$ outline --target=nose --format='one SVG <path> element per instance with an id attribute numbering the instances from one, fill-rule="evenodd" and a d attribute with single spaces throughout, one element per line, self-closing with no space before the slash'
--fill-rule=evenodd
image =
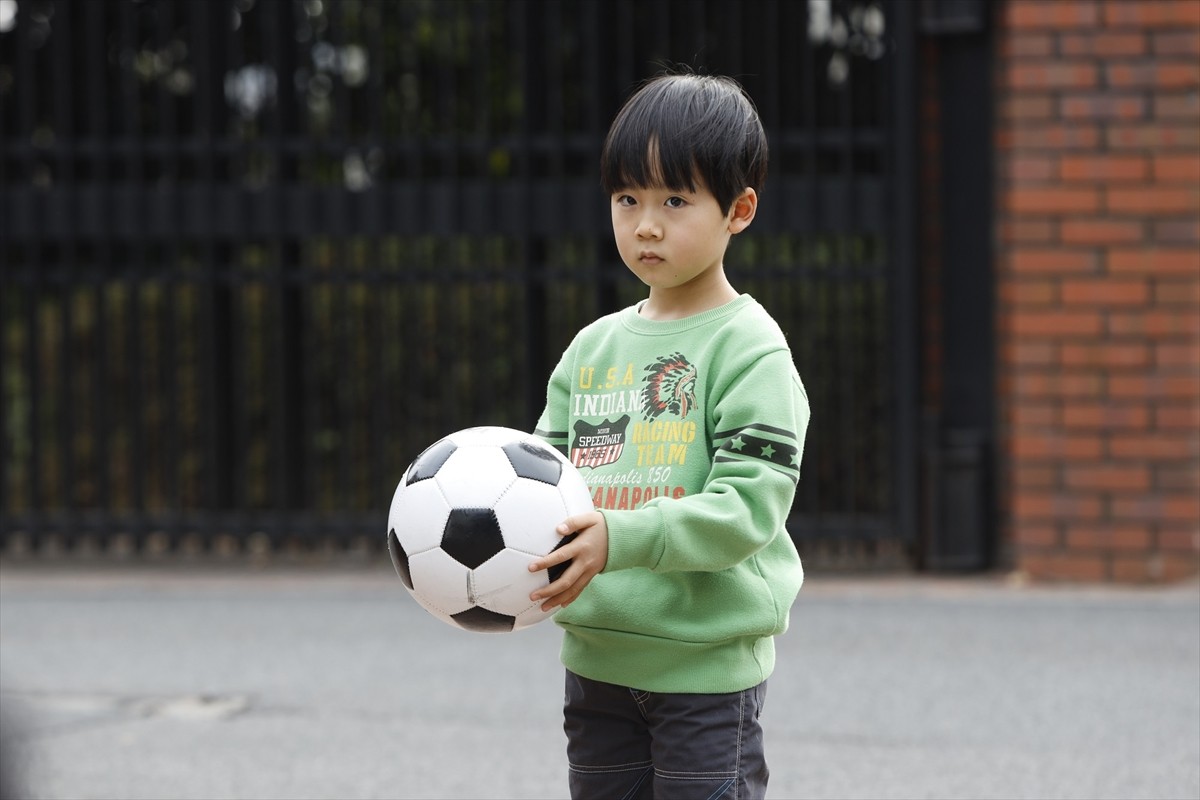
<path id="1" fill-rule="evenodd" d="M 636 230 L 636 234 L 639 239 L 660 239 L 662 235 L 661 227 L 656 219 L 651 214 L 647 213 L 640 217 Z"/>

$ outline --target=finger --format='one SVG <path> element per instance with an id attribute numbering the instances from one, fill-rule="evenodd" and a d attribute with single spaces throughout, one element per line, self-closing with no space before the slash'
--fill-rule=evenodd
<path id="1" fill-rule="evenodd" d="M 548 554 L 530 563 L 529 568 L 530 572 L 537 572 L 571 560 L 575 555 L 577 548 L 568 548 L 578 534 L 571 534 L 562 538 Z"/>
<path id="2" fill-rule="evenodd" d="M 583 571 L 576 566 L 572 566 L 565 571 L 559 579 L 531 593 L 530 600 L 534 602 L 547 598 L 547 602 L 543 604 L 543 610 L 548 610 L 558 604 L 563 597 L 570 595 L 576 582 L 582 575 Z M 575 594 L 580 593 L 577 588 Z"/>

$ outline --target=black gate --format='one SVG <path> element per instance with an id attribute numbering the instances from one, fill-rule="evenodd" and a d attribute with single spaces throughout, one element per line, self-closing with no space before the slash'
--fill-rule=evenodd
<path id="1" fill-rule="evenodd" d="M 118 547 L 139 552 L 286 547 L 380 541 L 390 495 L 407 461 L 440 434 L 479 423 L 532 428 L 555 357 L 580 325 L 643 295 L 616 255 L 597 178 L 598 151 L 608 121 L 637 81 L 678 62 L 739 78 L 759 104 L 772 145 L 771 171 L 754 228 L 736 240 L 727 262 L 735 286 L 759 297 L 787 331 L 813 403 L 813 418 L 791 530 L 801 547 L 903 551 L 914 539 L 916 361 L 913 318 L 913 15 L 909 1 L 467 0 L 22 0 L 0 17 L 0 373 L 4 415 L 0 450 L 0 551 Z"/>

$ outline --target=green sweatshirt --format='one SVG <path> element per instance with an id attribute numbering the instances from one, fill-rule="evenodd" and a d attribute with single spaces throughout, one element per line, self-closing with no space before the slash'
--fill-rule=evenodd
<path id="1" fill-rule="evenodd" d="M 789 610 L 804 579 L 800 559 L 784 525 L 794 496 L 809 416 L 808 400 L 783 333 L 764 309 L 747 294 L 723 306 L 685 319 L 662 322 L 645 320 L 634 306 L 591 323 L 574 338 L 552 374 L 536 432 L 567 455 L 582 472 L 609 527 L 608 564 L 575 601 L 554 617 L 563 630 L 562 661 L 567 668 L 584 677 L 648 691 L 680 693 L 728 693 L 755 686 L 772 673 L 775 635 L 787 629 Z"/>

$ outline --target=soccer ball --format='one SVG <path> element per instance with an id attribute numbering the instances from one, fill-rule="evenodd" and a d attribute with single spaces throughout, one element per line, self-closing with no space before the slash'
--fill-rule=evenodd
<path id="1" fill-rule="evenodd" d="M 530 573 L 528 565 L 573 537 L 560 537 L 554 529 L 567 517 L 594 509 L 590 493 L 579 471 L 565 458 L 538 437 L 505 427 L 480 427 L 454 432 L 430 446 L 409 465 L 394 494 L 388 517 L 388 548 L 394 566 L 405 587 L 424 608 L 443 622 L 472 631 L 505 633 L 527 627 L 550 617 L 528 595 L 560 576 L 568 564 L 556 565 L 552 570 Z"/>

